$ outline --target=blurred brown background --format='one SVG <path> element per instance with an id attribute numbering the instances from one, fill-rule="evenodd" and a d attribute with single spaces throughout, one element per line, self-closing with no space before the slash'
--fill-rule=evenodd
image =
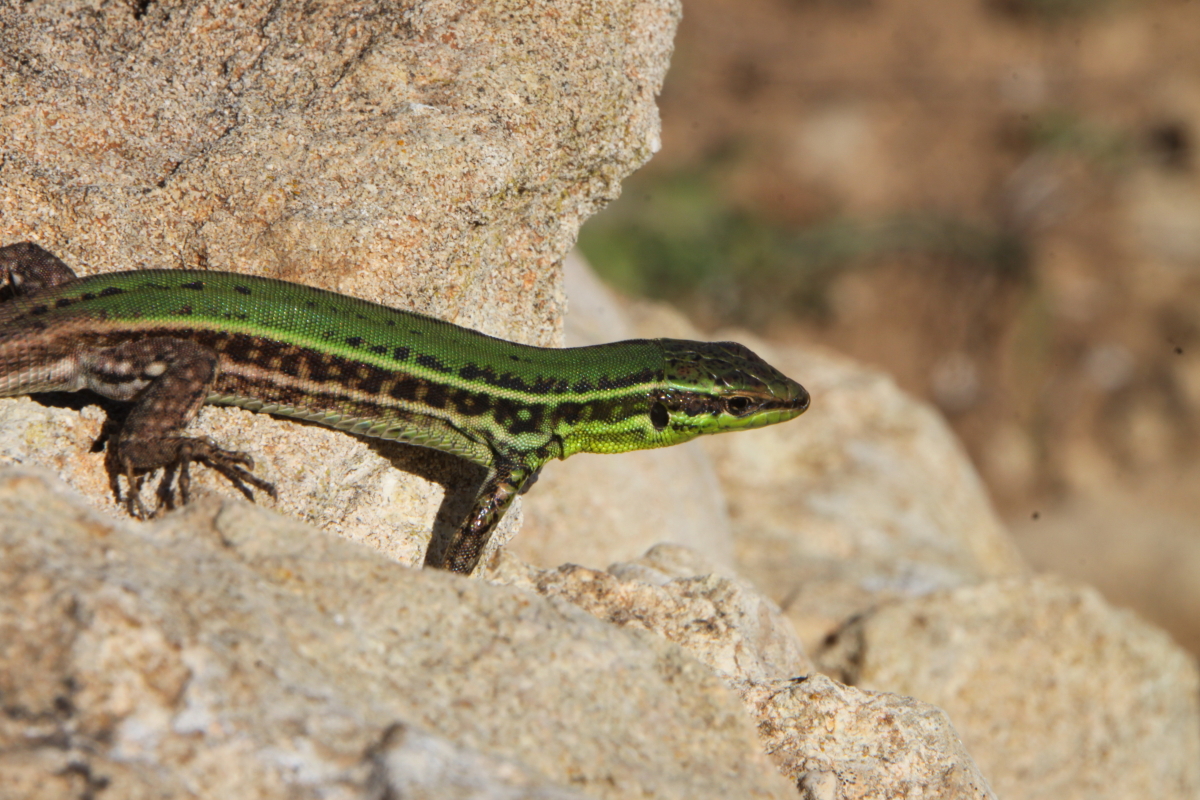
<path id="1" fill-rule="evenodd" d="M 703 326 L 742 325 L 780 339 L 826 345 L 889 371 L 904 388 L 935 403 L 955 426 L 1032 564 L 1096 584 L 1114 602 L 1137 609 L 1200 654 L 1200 155 L 1200 0 L 685 0 L 683 22 L 663 97 L 663 151 L 625 186 L 623 198 L 583 228 L 581 247 L 602 275 L 621 290 L 681 304 Z"/>

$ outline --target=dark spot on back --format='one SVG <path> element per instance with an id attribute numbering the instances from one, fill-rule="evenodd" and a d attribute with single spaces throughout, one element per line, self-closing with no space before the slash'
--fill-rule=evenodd
<path id="1" fill-rule="evenodd" d="M 527 391 L 529 388 L 526 384 L 523 379 L 510 373 L 506 373 L 498 378 L 496 378 L 490 374 L 484 378 L 491 384 L 502 388 L 511 389 L 517 391 Z"/>
<path id="2" fill-rule="evenodd" d="M 364 343 L 364 338 L 356 336 L 352 336 L 345 339 L 345 343 L 352 347 L 361 347 Z"/>
<path id="3" fill-rule="evenodd" d="M 103 288 L 98 294 L 99 297 L 106 297 L 116 295 L 123 294 L 125 290 L 114 286 Z"/>
<path id="4" fill-rule="evenodd" d="M 538 431 L 547 408 L 542 405 L 528 405 L 506 398 L 495 398 L 495 416 L 497 423 L 504 426 L 513 435 Z"/>
<path id="5" fill-rule="evenodd" d="M 389 372 L 370 365 L 362 364 L 359 368 L 359 380 L 356 386 L 359 390 L 372 395 L 375 395 L 379 393 L 385 380 L 391 376 Z"/>
<path id="6" fill-rule="evenodd" d="M 244 295 L 250 295 L 251 291 L 249 287 L 238 285 L 236 285 L 232 288 L 237 292 Z"/>
<path id="7" fill-rule="evenodd" d="M 280 357 L 280 361 L 278 369 L 283 373 L 291 377 L 299 377 L 299 367 L 301 356 L 300 352 L 292 350 L 290 351 L 282 351 Z"/>
<path id="8" fill-rule="evenodd" d="M 386 353 L 388 348 L 384 345 L 378 345 L 370 347 L 370 352 L 381 355 Z"/>
<path id="9" fill-rule="evenodd" d="M 39 305 L 30 309 L 29 314 L 35 316 L 42 315 L 48 312 L 49 308 L 45 305 Z"/>
<path id="10" fill-rule="evenodd" d="M 402 362 L 407 360 L 411 352 L 409 347 L 405 346 L 400 346 L 393 349 L 393 359 L 399 362 Z"/>
<path id="11" fill-rule="evenodd" d="M 464 416 L 478 416 L 487 412 L 491 406 L 491 401 L 487 394 L 482 392 L 473 392 L 466 390 L 460 390 L 453 398 L 453 402 L 458 412 Z"/>
<path id="12" fill-rule="evenodd" d="M 246 334 L 234 334 L 223 338 L 214 348 L 212 344 L 208 345 L 225 354 L 228 359 L 236 363 L 253 363 L 250 357 L 250 353 L 257 349 L 254 339 Z M 203 344 L 202 338 L 206 337 L 196 336 L 197 342 Z"/>
<path id="13" fill-rule="evenodd" d="M 74 300 L 67 298 L 60 298 L 55 304 L 55 308 L 63 308 L 68 306 L 72 304 Z"/>
<path id="14" fill-rule="evenodd" d="M 572 425 L 578 423 L 582 417 L 583 413 L 584 405 L 580 403 L 570 402 L 565 402 L 557 405 L 554 410 L 554 415 L 556 422 L 559 421 Z"/>
<path id="15" fill-rule="evenodd" d="M 181 284 L 180 288 L 195 290 L 202 290 L 205 288 L 205 284 L 201 281 L 188 282 L 190 283 Z"/>
<path id="16" fill-rule="evenodd" d="M 446 386 L 440 383 L 432 382 L 427 385 L 425 395 L 423 399 L 425 404 L 432 408 L 441 409 L 446 406 L 448 399 Z"/>
<path id="17" fill-rule="evenodd" d="M 607 390 L 627 388 L 635 385 L 653 380 L 655 376 L 655 371 L 648 368 L 640 372 L 613 378 L 606 376 L 601 376 L 597 382 L 599 390 Z"/>
<path id="18" fill-rule="evenodd" d="M 417 356 L 416 361 L 418 365 L 444 374 L 452 372 L 453 370 L 440 361 L 437 357 L 429 354 L 422 354 Z"/>
<path id="19" fill-rule="evenodd" d="M 422 382 L 418 378 L 411 376 L 403 376 L 397 380 L 395 384 L 390 388 L 389 395 L 395 399 L 412 401 L 416 399 L 419 388 Z"/>

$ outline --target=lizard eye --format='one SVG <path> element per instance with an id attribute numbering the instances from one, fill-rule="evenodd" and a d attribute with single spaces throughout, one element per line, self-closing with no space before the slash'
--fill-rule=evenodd
<path id="1" fill-rule="evenodd" d="M 728 413 L 734 416 L 742 416 L 751 410 L 752 404 L 750 398 L 742 396 L 734 396 L 725 400 L 725 408 Z"/>
<path id="2" fill-rule="evenodd" d="M 662 431 L 669 425 L 669 414 L 665 405 L 661 402 L 656 402 L 651 406 L 650 413 L 650 420 L 652 425 L 656 431 Z"/>

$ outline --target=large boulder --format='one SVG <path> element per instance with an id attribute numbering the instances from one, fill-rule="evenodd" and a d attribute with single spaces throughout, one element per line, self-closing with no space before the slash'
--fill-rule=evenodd
<path id="1" fill-rule="evenodd" d="M 659 121 L 655 100 L 666 70 L 680 11 L 678 0 L 551 0 L 465 4 L 447 1 L 205 4 L 179 2 L 10 4 L 0 8 L 0 245 L 35 240 L 82 273 L 153 267 L 227 270 L 297 281 L 440 317 L 497 336 L 538 345 L 561 344 L 562 301 L 560 264 L 584 219 L 618 194 L 620 181 L 659 148 Z M 459 524 L 481 475 L 453 458 L 227 409 L 206 409 L 194 429 L 233 449 L 248 451 L 281 494 L 276 508 L 411 563 L 419 563 L 434 528 L 443 536 Z M 80 455 L 76 442 L 96 440 L 99 420 L 88 415 L 64 437 L 65 421 L 28 404 L 12 409 L 0 449 L 9 459 L 45 462 L 97 503 L 113 507 L 100 453 Z M 196 470 L 198 483 L 229 495 L 234 491 L 208 470 Z M 496 539 L 510 535 L 520 520 L 515 514 Z"/>
<path id="2" fill-rule="evenodd" d="M 787 799 L 795 794 L 764 754 L 739 700 L 709 669 L 663 638 L 606 624 L 567 602 L 452 574 L 404 567 L 364 547 L 239 501 L 208 499 L 153 526 L 113 522 L 43 472 L 6 470 L 0 478 L 0 718 L 0 797 L 68 798 L 99 792 L 112 799 L 155 796 L 266 797 L 729 798 Z"/>

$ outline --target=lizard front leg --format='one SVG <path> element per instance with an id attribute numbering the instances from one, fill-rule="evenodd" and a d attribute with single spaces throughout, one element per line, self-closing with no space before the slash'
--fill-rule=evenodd
<path id="1" fill-rule="evenodd" d="M 519 461 L 500 458 L 488 468 L 488 473 L 478 492 L 466 521 L 453 535 L 440 557 L 430 552 L 425 565 L 439 567 L 458 573 L 468 575 L 474 571 L 496 526 L 504 516 L 517 496 L 536 479 L 539 468 Z"/>
<path id="2" fill-rule="evenodd" d="M 219 361 L 217 353 L 190 340 L 165 337 L 134 341 L 97 351 L 81 358 L 87 387 L 108 397 L 136 402 L 110 449 L 110 469 L 114 490 L 119 497 L 118 475 L 124 474 L 128 483 L 127 508 L 133 516 L 148 517 L 140 498 L 141 475 L 162 468 L 165 474 L 159 489 L 160 500 L 171 506 L 170 484 L 177 474 L 181 501 L 188 502 L 190 486 L 189 464 L 195 460 L 220 472 L 250 499 L 252 495 L 246 483 L 275 497 L 275 487 L 252 474 L 253 460 L 248 454 L 222 449 L 206 437 L 188 437 L 183 432 L 208 396 L 217 376 Z"/>

